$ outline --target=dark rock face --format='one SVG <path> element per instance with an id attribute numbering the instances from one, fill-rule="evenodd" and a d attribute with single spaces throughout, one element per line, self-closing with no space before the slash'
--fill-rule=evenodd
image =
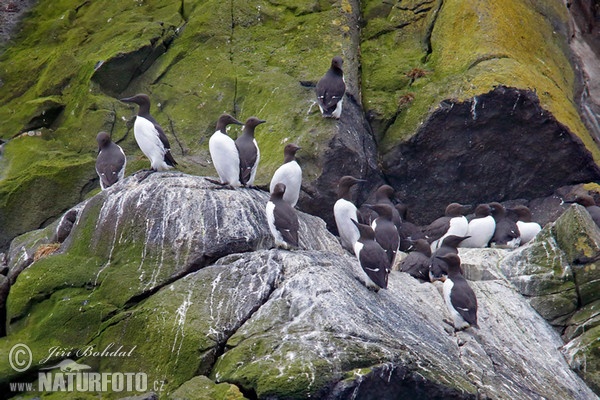
<path id="1" fill-rule="evenodd" d="M 522 198 L 533 198 L 549 196 L 557 187 L 600 179 L 600 170 L 580 140 L 541 107 L 535 94 L 531 91 L 499 87 L 493 91 L 462 103 L 446 102 L 440 106 L 414 136 L 391 151 L 384 159 L 384 173 L 396 188 L 400 188 L 401 196 L 421 222 L 431 221 L 441 214 L 449 202 L 475 203 Z"/>
<path id="2" fill-rule="evenodd" d="M 155 62 L 157 58 L 164 54 L 175 36 L 173 28 L 162 32 L 162 37 L 156 37 L 151 39 L 151 43 L 127 53 L 118 53 L 113 57 L 105 61 L 98 61 L 95 67 L 91 80 L 99 85 L 101 90 L 110 96 L 117 96 L 125 90 L 133 80 L 142 74 Z"/>
<path id="3" fill-rule="evenodd" d="M 330 141 L 327 148 L 321 156 L 322 174 L 314 181 L 307 184 L 303 191 L 309 195 L 304 197 L 299 202 L 300 209 L 311 214 L 319 216 L 326 221 L 328 229 L 337 234 L 337 230 L 333 216 L 333 206 L 337 198 L 337 183 L 342 176 L 349 175 L 368 181 L 363 184 L 359 184 L 360 188 L 354 200 L 358 205 L 366 201 L 368 194 L 384 183 L 378 164 L 378 155 L 376 145 L 361 108 L 352 97 L 346 96 L 343 113 L 338 123 L 337 132 Z"/>

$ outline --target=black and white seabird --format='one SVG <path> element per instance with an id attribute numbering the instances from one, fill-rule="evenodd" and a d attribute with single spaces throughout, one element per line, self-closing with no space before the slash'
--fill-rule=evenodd
<path id="1" fill-rule="evenodd" d="M 416 239 L 412 244 L 412 249 L 404 259 L 399 263 L 399 270 L 402 272 L 406 272 L 418 279 L 425 281 L 430 281 L 429 270 L 431 262 L 431 254 L 432 256 L 430 245 L 425 239 Z"/>
<path id="2" fill-rule="evenodd" d="M 220 182 L 209 179 L 209 181 L 222 185 L 228 185 L 235 188 L 241 186 L 240 179 L 240 160 L 238 151 L 234 140 L 227 135 L 227 126 L 231 124 L 244 125 L 229 114 L 222 114 L 219 118 L 216 126 L 216 130 L 209 140 L 209 149 L 212 161 L 219 176 Z"/>
<path id="3" fill-rule="evenodd" d="M 153 171 L 165 171 L 174 167 L 177 163 L 171 154 L 169 140 L 161 127 L 158 123 L 150 114 L 150 99 L 148 95 L 144 94 L 138 94 L 132 97 L 120 99 L 119 101 L 137 104 L 139 107 L 138 113 L 134 125 L 134 135 L 137 143 L 142 151 L 151 162 L 151 167 Z"/>
<path id="4" fill-rule="evenodd" d="M 385 251 L 389 261 L 390 266 L 393 266 L 395 261 L 400 244 L 400 240 L 397 229 L 392 219 L 393 217 L 393 207 L 387 204 L 367 204 L 366 206 L 376 212 L 379 216 L 370 224 L 375 233 L 375 240 Z"/>
<path id="5" fill-rule="evenodd" d="M 293 207 L 297 204 L 301 187 L 302 179 L 302 170 L 295 157 L 296 152 L 302 148 L 295 144 L 291 143 L 284 146 L 284 162 L 273 174 L 270 184 L 270 192 L 272 192 L 277 183 L 284 183 L 286 186 L 286 190 L 284 196 L 284 200 L 288 202 Z"/>
<path id="6" fill-rule="evenodd" d="M 463 236 L 449 235 L 443 239 L 442 245 L 434 252 L 432 254 L 429 270 L 429 277 L 430 281 L 443 280 L 444 276 L 448 274 L 448 266 L 443 259 L 439 258 L 449 254 L 458 254 L 458 247 L 461 242 L 468 238 L 468 236 Z"/>
<path id="7" fill-rule="evenodd" d="M 523 245 L 532 240 L 542 229 L 540 224 L 532 220 L 532 215 L 531 211 L 527 206 L 523 205 L 518 205 L 511 208 L 507 209 L 507 214 L 515 221 L 519 231 L 520 237 L 520 245 Z"/>
<path id="8" fill-rule="evenodd" d="M 462 241 L 459 247 L 474 248 L 480 248 L 487 247 L 495 231 L 495 221 L 492 215 L 492 208 L 487 204 L 480 204 L 476 207 L 474 218 L 469 221 L 468 226 L 467 235 L 470 237 Z"/>
<path id="9" fill-rule="evenodd" d="M 298 248 L 299 244 L 298 234 L 299 228 L 299 221 L 295 210 L 290 204 L 283 200 L 283 196 L 286 190 L 285 184 L 278 183 L 275 187 L 266 206 L 266 212 L 269 228 L 274 238 L 276 246 L 287 249 Z"/>
<path id="10" fill-rule="evenodd" d="M 427 226 L 423 228 L 423 232 L 431 245 L 432 252 L 434 252 L 441 244 L 444 238 L 449 235 L 466 236 L 468 228 L 468 221 L 464 215 L 468 207 L 457 203 L 451 203 L 446 208 L 444 216 L 437 219 Z"/>
<path id="11" fill-rule="evenodd" d="M 425 235 L 420 227 L 415 224 L 409 220 L 408 215 L 408 206 L 402 203 L 397 203 L 395 207 L 399 214 L 401 221 L 402 221 L 399 227 L 397 226 L 398 231 L 400 238 L 400 251 L 405 252 L 411 251 L 411 247 L 413 247 L 413 243 L 417 240 L 425 238 Z"/>
<path id="12" fill-rule="evenodd" d="M 474 292 L 462 274 L 460 266 L 461 261 L 457 254 L 448 254 L 440 258 L 448 265 L 448 274 L 444 281 L 443 286 L 444 299 L 448 309 L 452 317 L 455 330 L 462 330 L 471 327 L 478 327 L 477 320 L 477 299 Z"/>
<path id="13" fill-rule="evenodd" d="M 121 147 L 112 141 L 108 133 L 103 131 L 98 133 L 96 140 L 98 144 L 98 154 L 96 162 L 96 171 L 100 179 L 101 190 L 104 190 L 123 179 L 126 166 L 126 157 Z"/>
<path id="14" fill-rule="evenodd" d="M 343 100 L 346 88 L 342 69 L 343 61 L 342 57 L 336 56 L 331 60 L 331 66 L 324 76 L 319 80 L 316 86 L 317 103 L 319 107 L 323 117 L 339 119 L 341 115 Z"/>
<path id="15" fill-rule="evenodd" d="M 360 236 L 358 240 L 354 245 L 354 251 L 357 258 L 364 273 L 363 277 L 365 285 L 371 290 L 376 292 L 380 289 L 387 289 L 388 279 L 388 275 L 390 271 L 390 266 L 388 257 L 385 251 L 375 240 L 375 233 L 369 225 L 360 224 L 352 219 L 352 223 L 356 226 L 359 231 Z"/>
<path id="16" fill-rule="evenodd" d="M 358 229 L 352 221 L 358 221 L 358 213 L 357 208 L 352 201 L 351 194 L 351 187 L 360 182 L 364 182 L 364 180 L 358 179 L 351 176 L 343 176 L 338 183 L 338 199 L 334 205 L 333 211 L 336 224 L 341 241 L 342 246 L 351 252 L 354 252 L 354 245 L 360 236 Z"/>
<path id="17" fill-rule="evenodd" d="M 387 204 L 393 208 L 392 213 L 392 219 L 397 228 L 400 229 L 403 221 L 398 210 L 397 210 L 393 201 L 395 191 L 393 187 L 389 185 L 385 184 L 378 187 L 374 194 L 374 200 L 373 204 Z M 369 208 L 365 206 L 361 206 L 360 212 L 366 217 L 365 219 L 370 223 L 377 217 L 377 213 L 373 211 Z"/>
<path id="18" fill-rule="evenodd" d="M 600 227 L 600 207 L 596 205 L 593 197 L 587 194 L 578 194 L 573 200 L 565 201 L 565 203 L 576 203 L 584 206 L 597 226 Z"/>
<path id="19" fill-rule="evenodd" d="M 240 183 L 245 186 L 253 186 L 257 169 L 260 159 L 260 151 L 254 135 L 255 127 L 267 121 L 259 119 L 256 117 L 251 117 L 246 120 L 244 125 L 242 134 L 234 141 L 239 154 L 240 170 Z"/>
<path id="20" fill-rule="evenodd" d="M 490 241 L 490 247 L 504 248 L 513 249 L 519 246 L 520 242 L 520 235 L 518 227 L 515 221 L 514 221 L 506 215 L 506 211 L 503 205 L 497 202 L 488 203 L 492 209 L 492 215 L 495 219 L 496 225 L 493 237 Z"/>

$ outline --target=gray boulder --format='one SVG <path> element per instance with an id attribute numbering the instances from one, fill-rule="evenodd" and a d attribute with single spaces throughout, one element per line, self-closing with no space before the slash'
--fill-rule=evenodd
<path id="1" fill-rule="evenodd" d="M 456 333 L 445 320 L 449 317 L 438 284 L 420 283 L 405 273 L 391 272 L 388 291 L 370 292 L 359 279 L 359 264 L 326 229 L 323 220 L 299 212 L 301 251 L 275 250 L 263 210 L 269 194 L 253 189 L 223 190 L 201 178 L 178 173 L 154 173 L 140 183 L 135 175 L 80 204 L 71 231 L 56 253 L 28 261 L 10 288 L 7 304 L 8 335 L 0 339 L 0 351 L 7 354 L 16 341 L 28 344 L 37 360 L 42 359 L 52 344 L 71 349 L 93 348 L 101 350 L 118 343 L 131 353 L 127 358 L 84 355 L 76 360 L 98 371 L 140 371 L 146 373 L 150 382 L 163 382 L 158 395 L 177 398 L 204 386 L 212 398 L 304 399 L 308 397 L 329 399 L 364 398 L 393 399 L 400 393 L 411 398 L 563 398 L 588 399 L 597 397 L 569 367 L 559 349 L 564 344 L 559 335 L 499 273 L 500 252 L 462 252 L 466 276 L 480 280 L 471 282 L 479 301 L 479 328 Z M 20 263 L 18 254 L 31 254 L 57 234 L 61 220 L 52 226 L 15 241 L 8 265 Z M 14 371 L 6 360 L 0 360 L 0 387 L 7 388 L 9 382 L 36 379 Z M 107 397 L 139 396 L 144 393 L 118 393 Z M 34 363 L 29 374 L 48 365 Z M 485 272 L 481 261 L 485 259 L 492 270 Z M 60 357 L 53 357 L 48 363 L 58 364 Z"/>

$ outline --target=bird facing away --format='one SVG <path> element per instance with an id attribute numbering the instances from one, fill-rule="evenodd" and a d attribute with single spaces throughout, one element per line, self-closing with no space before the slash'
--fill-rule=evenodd
<path id="1" fill-rule="evenodd" d="M 286 249 L 298 248 L 299 244 L 298 232 L 299 230 L 299 221 L 295 210 L 290 204 L 283 200 L 283 196 L 286 190 L 285 184 L 278 183 L 275 187 L 266 206 L 266 212 L 269 228 L 274 238 L 276 246 Z"/>
<path id="2" fill-rule="evenodd" d="M 444 216 L 437 219 L 427 226 L 423 228 L 423 232 L 431 244 L 432 252 L 434 252 L 441 244 L 445 236 L 451 235 L 462 236 L 466 235 L 468 228 L 468 222 L 465 216 L 463 215 L 466 211 L 467 207 L 457 203 L 451 203 L 446 208 Z"/>
<path id="3" fill-rule="evenodd" d="M 254 135 L 255 127 L 267 121 L 254 117 L 250 117 L 245 122 L 242 134 L 235 140 L 235 144 L 238 151 L 240 163 L 240 183 L 245 186 L 253 186 L 257 169 L 260 159 L 260 151 Z"/>
<path id="4" fill-rule="evenodd" d="M 429 272 L 429 267 L 431 263 L 431 254 L 432 256 L 430 245 L 425 239 L 418 239 L 412 243 L 412 249 L 404 259 L 400 263 L 399 270 L 402 272 L 406 272 L 415 278 L 421 280 L 426 281 L 430 281 Z"/>
<path id="5" fill-rule="evenodd" d="M 134 136 L 139 147 L 149 160 L 153 171 L 165 171 L 174 167 L 177 163 L 172 156 L 168 139 L 162 128 L 150 114 L 150 99 L 148 95 L 144 94 L 138 94 L 132 97 L 120 99 L 121 102 L 133 103 L 139 106 L 138 113 L 134 125 Z"/>
<path id="6" fill-rule="evenodd" d="M 400 244 L 400 238 L 396 227 L 393 221 L 393 212 L 394 208 L 390 205 L 381 203 L 383 204 L 365 205 L 369 208 L 376 212 L 379 216 L 370 224 L 375 233 L 375 241 L 384 249 L 389 260 L 390 266 L 393 266 L 395 261 Z"/>
<path id="7" fill-rule="evenodd" d="M 297 151 L 301 149 L 298 145 L 291 143 L 284 146 L 284 162 L 275 172 L 272 177 L 270 184 L 270 192 L 273 192 L 274 188 L 277 183 L 281 183 L 285 184 L 286 188 L 284 195 L 284 200 L 288 202 L 293 207 L 298 203 L 302 180 L 302 170 L 295 157 Z"/>
<path id="8" fill-rule="evenodd" d="M 228 185 L 235 188 L 241 186 L 240 179 L 240 160 L 237 148 L 234 140 L 227 135 L 227 126 L 231 124 L 244 125 L 229 114 L 222 114 L 218 120 L 215 131 L 209 140 L 209 149 L 212 161 L 221 181 L 216 181 L 209 179 L 209 181 L 222 185 Z"/>
<path id="9" fill-rule="evenodd" d="M 369 225 L 364 225 L 352 220 L 352 223 L 356 226 L 359 231 L 360 236 L 358 240 L 354 245 L 354 252 L 360 264 L 362 272 L 364 272 L 363 277 L 366 287 L 377 292 L 381 289 L 387 289 L 388 277 L 390 270 L 389 260 L 384 249 L 375 241 L 375 233 Z"/>
<path id="10" fill-rule="evenodd" d="M 468 224 L 467 236 L 470 236 L 462 242 L 458 247 L 475 248 L 480 248 L 487 247 L 495 231 L 495 221 L 492 215 L 492 210 L 489 204 L 479 204 L 475 210 L 475 216 Z"/>
<path id="11" fill-rule="evenodd" d="M 104 190 L 123 179 L 126 166 L 126 157 L 121 147 L 112 141 L 108 133 L 103 131 L 98 133 L 96 140 L 98 144 L 98 154 L 95 167 L 100 180 L 101 189 Z"/>
<path id="12" fill-rule="evenodd" d="M 317 103 L 323 117 L 339 119 L 341 115 L 343 100 L 346 88 L 342 67 L 343 63 L 343 58 L 336 56 L 332 59 L 330 68 L 318 82 L 316 88 Z"/>
<path id="13" fill-rule="evenodd" d="M 350 189 L 359 182 L 364 182 L 364 180 L 358 179 L 351 176 L 343 176 L 338 183 L 338 199 L 334 205 L 334 216 L 336 223 L 342 246 L 351 252 L 354 252 L 354 245 L 360 236 L 358 229 L 352 221 L 358 222 L 357 206 L 352 202 Z"/>
<path id="14" fill-rule="evenodd" d="M 523 245 L 532 240 L 542 229 L 541 225 L 536 222 L 532 221 L 532 215 L 531 210 L 526 206 L 522 205 L 518 205 L 506 210 L 507 214 L 515 221 L 519 231 L 520 237 L 520 245 Z"/>
<path id="15" fill-rule="evenodd" d="M 374 194 L 374 204 L 385 204 L 389 205 L 393 208 L 392 213 L 392 219 L 397 228 L 399 230 L 403 222 L 398 210 L 392 200 L 394 198 L 394 194 L 395 190 L 392 186 L 385 184 L 378 187 Z M 365 223 L 371 223 L 377 217 L 377 213 L 371 209 L 363 205 L 360 209 L 361 214 L 365 217 Z"/>
<path id="16" fill-rule="evenodd" d="M 477 320 L 477 299 L 474 292 L 461 273 L 460 262 L 459 256 L 455 254 L 448 254 L 440 258 L 447 263 L 449 269 L 448 274 L 444 281 L 443 286 L 444 299 L 448 309 L 453 319 L 453 323 L 455 330 L 462 330 L 471 326 L 478 327 Z"/>
<path id="17" fill-rule="evenodd" d="M 505 208 L 498 202 L 488 203 L 492 209 L 492 215 L 496 223 L 494 234 L 490 242 L 490 247 L 504 248 L 513 249 L 519 246 L 520 242 L 520 234 L 516 222 L 507 216 Z"/>

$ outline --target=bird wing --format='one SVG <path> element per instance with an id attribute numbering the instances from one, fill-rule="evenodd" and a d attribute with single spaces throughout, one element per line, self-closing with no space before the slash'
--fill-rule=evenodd
<path id="1" fill-rule="evenodd" d="M 164 156 L 164 160 L 168 165 L 173 166 L 177 165 L 177 163 L 173 157 L 170 151 L 170 144 L 168 139 L 165 133 L 160 125 L 153 117 L 149 115 L 147 119 L 152 122 L 158 134 L 159 139 L 163 145 L 166 151 Z"/>
<path id="2" fill-rule="evenodd" d="M 245 184 L 250 180 L 252 169 L 257 163 L 258 154 L 256 146 L 254 144 L 253 140 L 248 140 L 241 136 L 235 140 L 235 144 L 239 154 L 240 164 L 240 183 Z"/>
<path id="3" fill-rule="evenodd" d="M 430 243 L 441 238 L 448 229 L 450 225 L 450 219 L 447 217 L 440 217 L 427 226 L 423 228 L 423 232 Z"/>
<path id="4" fill-rule="evenodd" d="M 406 258 L 402 260 L 399 267 L 401 272 L 407 272 L 412 276 L 419 279 L 425 280 L 429 281 L 429 276 L 428 274 L 429 270 L 430 258 L 421 253 L 417 252 L 410 252 Z"/>
<path id="5" fill-rule="evenodd" d="M 388 258 L 383 248 L 374 242 L 371 242 L 376 245 L 374 246 L 370 244 L 364 246 L 360 253 L 360 264 L 364 271 L 371 280 L 381 288 L 387 288 L 389 270 L 390 266 Z"/>
<path id="6" fill-rule="evenodd" d="M 472 325 L 477 325 L 477 300 L 475 294 L 464 278 L 460 279 L 453 278 L 453 282 L 454 284 L 450 296 L 451 301 L 455 309 L 462 317 L 465 321 Z"/>
<path id="7" fill-rule="evenodd" d="M 326 73 L 326 76 L 318 82 L 316 88 L 316 92 L 318 100 L 324 108 L 329 110 L 334 109 L 339 101 L 343 98 L 345 91 L 346 87 L 343 78 L 333 75 L 334 78 L 327 82 L 327 85 L 324 84 L 324 79 L 328 76 Z"/>
<path id="8" fill-rule="evenodd" d="M 102 181 L 103 187 L 109 187 L 118 181 L 120 172 L 126 162 L 124 155 L 116 162 L 109 157 L 109 155 L 122 153 L 120 149 L 115 145 L 116 149 L 110 148 L 99 153 L 96 163 L 96 171 Z"/>
<path id="9" fill-rule="evenodd" d="M 282 202 L 274 208 L 274 222 L 277 229 L 282 235 L 285 241 L 293 246 L 298 247 L 299 243 L 298 235 L 299 227 L 298 217 L 294 209 L 287 203 Z M 293 212 L 289 212 L 290 208 Z"/>

